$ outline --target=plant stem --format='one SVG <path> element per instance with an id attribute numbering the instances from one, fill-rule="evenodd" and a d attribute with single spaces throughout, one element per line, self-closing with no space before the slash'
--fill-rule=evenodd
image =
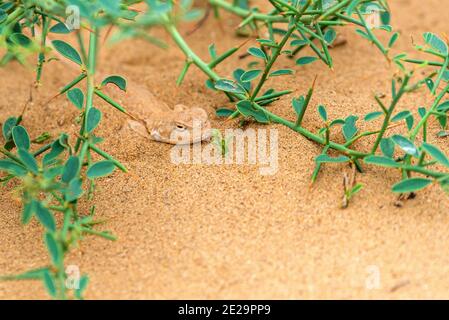
<path id="1" fill-rule="evenodd" d="M 198 56 L 192 51 L 183 38 L 179 33 L 174 24 L 169 21 L 164 25 L 166 30 L 178 46 L 183 52 L 189 60 L 193 63 L 208 76 L 214 81 L 220 80 L 220 77 Z"/>
<path id="2" fill-rule="evenodd" d="M 269 118 L 273 122 L 281 124 L 288 127 L 294 131 L 299 133 L 305 137 L 311 140 L 324 146 L 329 145 L 329 147 L 342 153 L 349 156 L 356 158 L 362 158 L 368 156 L 369 154 L 353 150 L 346 147 L 344 145 L 332 142 L 326 143 L 326 139 L 311 132 L 304 128 L 300 126 L 299 127 L 293 122 L 291 122 L 272 113 L 264 108 L 260 106 L 256 103 L 252 103 L 256 108 L 264 112 Z"/>
<path id="3" fill-rule="evenodd" d="M 245 18 L 252 15 L 253 19 L 266 22 L 279 22 L 288 23 L 289 19 L 279 15 L 268 15 L 260 13 L 254 12 L 241 8 L 223 0 L 208 0 L 211 5 L 219 7 L 225 10 L 241 17 Z"/>
<path id="4" fill-rule="evenodd" d="M 262 88 L 266 81 L 268 77 L 270 71 L 274 64 L 277 60 L 284 47 L 292 34 L 296 29 L 296 25 L 305 11 L 307 10 L 311 3 L 311 0 L 307 0 L 307 1 L 294 18 L 291 19 L 291 25 L 279 44 L 275 49 L 267 64 L 265 68 L 262 76 L 259 81 L 257 86 L 252 93 L 250 100 L 253 102 Z"/>
<path id="5" fill-rule="evenodd" d="M 250 100 L 254 101 L 260 91 L 265 83 L 268 77 L 270 71 L 273 65 L 276 61 L 286 43 L 295 29 L 295 24 L 293 24 L 288 30 L 284 37 L 277 47 L 275 48 L 272 56 L 269 60 L 265 68 L 262 76 L 257 86 L 252 93 Z M 298 21 L 296 17 L 295 22 Z"/>
<path id="6" fill-rule="evenodd" d="M 410 75 L 406 75 L 404 78 L 403 82 L 399 91 L 394 97 L 392 102 L 389 108 L 386 113 L 384 121 L 380 131 L 375 142 L 371 151 L 371 154 L 375 154 L 382 139 L 389 125 L 392 114 L 396 106 L 405 92 L 407 91 L 405 90 L 410 79 Z"/>
<path id="7" fill-rule="evenodd" d="M 93 101 L 95 86 L 95 74 L 96 66 L 97 48 L 98 34 L 98 30 L 95 26 L 92 33 L 90 33 L 89 47 L 87 67 L 87 92 L 86 103 L 84 113 L 84 119 L 85 119 L 83 128 L 81 136 L 85 136 L 87 129 L 87 122 L 86 120 L 89 114 L 89 112 L 93 106 Z"/>
<path id="8" fill-rule="evenodd" d="M 410 136 L 412 140 L 415 140 L 420 130 L 427 122 L 429 118 L 437 108 L 449 89 L 449 83 L 440 93 L 435 100 L 432 106 L 427 112 L 417 125 L 412 131 Z"/>

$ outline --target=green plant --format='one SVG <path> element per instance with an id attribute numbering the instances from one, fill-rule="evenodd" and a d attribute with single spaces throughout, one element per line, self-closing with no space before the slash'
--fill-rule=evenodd
<path id="1" fill-rule="evenodd" d="M 236 101 L 236 110 L 219 109 L 217 115 L 233 118 L 240 117 L 251 118 L 260 123 L 280 123 L 309 139 L 324 146 L 323 152 L 316 159 L 316 168 L 312 176 L 312 181 L 316 180 L 323 163 L 353 163 L 362 172 L 362 163 L 396 169 L 402 171 L 402 180 L 393 186 L 392 191 L 399 193 L 418 191 L 435 182 L 447 191 L 449 182 L 449 173 L 431 168 L 437 164 L 447 166 L 448 160 L 438 147 L 427 142 L 427 124 L 430 117 L 436 116 L 444 129 L 439 136 L 444 136 L 447 124 L 448 103 L 443 101 L 449 87 L 439 90 L 440 84 L 449 82 L 447 43 L 434 34 L 428 33 L 424 34 L 425 46 L 416 46 L 418 50 L 431 54 L 443 61 L 427 61 L 407 58 L 407 54 L 401 54 L 391 57 L 391 51 L 399 36 L 389 24 L 389 13 L 386 1 L 345 0 L 341 1 L 295 1 L 269 0 L 273 8 L 268 14 L 261 13 L 257 8 L 245 9 L 222 0 L 210 0 L 209 3 L 216 9 L 220 8 L 242 17 L 241 27 L 249 25 L 256 31 L 263 27 L 268 30 L 269 38 L 257 38 L 259 46 L 250 48 L 248 52 L 257 62 L 250 65 L 259 65 L 262 61 L 262 68 L 246 70 L 239 69 L 234 72 L 234 79 L 226 79 L 215 73 L 214 68 L 235 52 L 238 48 L 233 48 L 218 57 L 211 49 L 211 62 L 207 63 L 202 60 L 190 49 L 172 23 L 166 23 L 165 27 L 187 58 L 186 70 L 192 63 L 209 76 L 208 87 L 214 90 L 223 91 L 232 101 Z M 337 35 L 332 26 L 342 26 L 349 24 L 358 25 L 357 33 L 365 39 L 373 43 L 388 60 L 394 62 L 399 68 L 401 74 L 392 80 L 391 103 L 387 106 L 378 95 L 375 99 L 381 109 L 368 114 L 364 117 L 364 121 L 371 121 L 379 117 L 384 117 L 381 129 L 372 131 L 360 132 L 357 126 L 358 116 L 354 115 L 339 119 L 328 119 L 325 106 L 319 106 L 318 110 L 325 126 L 316 134 L 305 128 L 303 118 L 308 109 L 314 89 L 313 84 L 307 95 L 292 99 L 292 105 L 297 117 L 295 121 L 289 121 L 270 112 L 265 106 L 284 95 L 289 94 L 290 90 L 276 92 L 272 89 L 260 94 L 266 82 L 270 77 L 291 75 L 295 72 L 290 69 L 272 70 L 280 55 L 295 56 L 307 45 L 315 52 L 316 56 L 304 56 L 297 59 L 296 64 L 301 66 L 320 60 L 332 68 L 332 58 L 328 50 Z M 415 124 L 414 115 L 409 111 L 395 113 L 397 105 L 404 95 L 420 88 L 426 84 L 433 94 L 439 93 L 429 110 L 421 108 L 419 112 L 421 119 Z M 415 70 L 404 67 L 406 62 L 418 64 L 422 67 L 431 66 L 441 68 L 422 79 L 417 77 Z M 376 139 L 370 151 L 359 151 L 352 147 L 357 140 L 372 136 Z M 364 16 L 374 8 L 378 9 L 383 24 L 374 28 L 367 23 Z M 388 136 L 388 130 L 396 125 L 400 121 L 406 121 L 407 134 Z M 387 45 L 382 44 L 375 35 L 376 30 L 392 33 Z M 334 142 L 331 138 L 337 127 L 341 127 L 341 132 L 345 139 L 345 143 Z M 334 158 L 328 154 L 331 149 L 340 155 Z M 401 150 L 401 154 L 395 158 L 395 145 Z M 417 139 L 420 134 L 424 142 L 419 146 Z M 275 24 L 286 25 L 286 28 L 274 27 Z M 422 177 L 411 177 L 419 173 Z M 379 146 L 382 154 L 378 154 Z M 436 75 L 436 81 L 431 80 Z"/>
<path id="2" fill-rule="evenodd" d="M 50 48 L 56 50 L 63 58 L 79 67 L 79 75 L 57 93 L 54 99 L 64 94 L 80 112 L 80 131 L 73 146 L 69 136 L 63 133 L 52 142 L 35 150 L 32 145 L 49 138 L 47 134 L 31 140 L 26 129 L 20 125 L 24 116 L 8 118 L 3 125 L 3 135 L 6 142 L 0 151 L 7 158 L 0 160 L 0 170 L 8 174 L 0 180 L 5 183 L 13 179 L 19 182 L 16 188 L 23 204 L 22 223 L 26 224 L 35 217 L 45 228 L 44 240 L 50 256 L 49 265 L 14 276 L 3 276 L 3 280 L 37 279 L 42 280 L 49 294 L 55 298 L 64 299 L 68 297 L 70 289 L 74 289 L 73 297 L 81 299 L 88 283 L 88 278 L 85 274 L 79 279 L 75 288 L 66 287 L 67 276 L 64 263 L 65 255 L 87 235 L 99 236 L 111 240 L 116 240 L 114 236 L 106 231 L 97 231 L 94 227 L 100 223 L 94 219 L 95 205 L 91 205 L 88 213 L 79 211 L 79 203 L 85 193 L 88 202 L 92 200 L 96 179 L 109 175 L 117 168 L 125 172 L 127 168 L 98 146 L 104 140 L 94 134 L 102 119 L 102 112 L 94 106 L 94 98 L 100 98 L 119 111 L 126 114 L 126 110 L 101 90 L 108 85 L 114 85 L 121 90 L 126 91 L 126 79 L 117 75 L 108 76 L 98 84 L 96 77 L 97 54 L 101 45 L 99 39 L 102 31 L 116 24 L 120 29 L 118 39 L 128 36 L 134 29 L 123 25 L 123 21 L 132 21 L 139 13 L 130 6 L 141 1 L 81 1 L 77 0 L 57 1 L 28 1 L 0 1 L 0 45 L 6 49 L 2 64 L 14 59 L 24 64 L 28 63 L 29 54 L 37 53 L 36 85 L 39 85 Z M 71 30 L 64 21 L 66 9 L 69 5 L 75 6 L 80 12 L 80 22 L 81 30 Z M 74 33 L 78 41 L 79 51 L 63 40 L 53 40 L 50 47 L 48 35 Z M 143 18 L 150 22 L 145 26 L 157 24 L 157 10 L 148 10 Z M 89 40 L 87 44 L 81 34 L 84 29 L 89 33 Z M 85 84 L 85 91 L 79 88 L 80 84 Z M 150 37 L 152 43 L 161 44 Z M 104 159 L 98 161 L 93 159 L 99 157 Z M 154 4 L 155 0 L 147 3 Z"/>

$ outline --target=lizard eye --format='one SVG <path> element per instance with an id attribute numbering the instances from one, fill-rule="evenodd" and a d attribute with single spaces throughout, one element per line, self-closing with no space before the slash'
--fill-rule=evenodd
<path id="1" fill-rule="evenodd" d="M 185 126 L 181 124 L 177 124 L 176 127 L 177 130 L 182 131 L 186 130 L 186 127 Z"/>

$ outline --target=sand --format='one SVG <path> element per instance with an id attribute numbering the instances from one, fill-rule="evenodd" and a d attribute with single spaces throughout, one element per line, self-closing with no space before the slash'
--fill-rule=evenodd
<path id="1" fill-rule="evenodd" d="M 170 161 L 171 146 L 147 140 L 123 129 L 124 116 L 98 101 L 97 105 L 104 113 L 104 120 L 97 134 L 106 138 L 102 148 L 114 155 L 129 168 L 130 174 L 116 172 L 110 177 L 101 180 L 95 198 L 98 218 L 108 221 L 100 228 L 110 230 L 119 237 L 115 243 L 89 236 L 67 259 L 67 263 L 79 266 L 91 279 L 86 298 L 91 299 L 301 299 L 320 298 L 356 299 L 449 298 L 449 204 L 447 196 L 436 186 L 419 193 L 418 198 L 405 202 L 402 208 L 395 207 L 396 196 L 388 189 L 400 178 L 398 172 L 370 167 L 356 178 L 365 186 L 345 210 L 340 209 L 343 172 L 350 170 L 344 165 L 326 166 L 315 185 L 310 188 L 310 176 L 320 147 L 280 125 L 269 125 L 279 131 L 279 172 L 273 176 L 261 176 L 256 165 L 230 165 L 226 166 L 190 165 L 175 166 Z M 292 88 L 295 95 L 304 94 L 316 75 L 320 77 L 311 105 L 325 104 L 332 118 L 355 114 L 361 116 L 376 109 L 373 92 L 388 93 L 391 76 L 395 71 L 373 47 L 349 30 L 342 30 L 349 43 L 333 50 L 335 67 L 333 72 L 319 63 L 296 69 L 296 75 L 271 83 L 277 89 Z M 213 109 L 227 104 L 225 97 L 204 87 L 205 76 L 194 69 L 190 70 L 184 84 L 178 88 L 174 84 L 183 64 L 183 55 L 174 45 L 164 51 L 142 41 L 133 40 L 103 50 L 100 71 L 121 74 L 143 85 L 158 99 L 169 105 L 180 103 Z M 45 265 L 49 258 L 42 244 L 42 229 L 36 222 L 25 227 L 20 224 L 20 205 L 10 187 L 0 189 L 0 274 L 16 273 Z M 42 103 L 76 74 L 53 61 L 45 70 L 43 84 L 24 120 L 24 124 L 35 137 L 45 129 L 55 135 L 63 131 L 74 132 L 76 111 L 63 97 L 42 108 Z M 411 51 L 410 34 L 418 40 L 425 31 L 444 33 L 449 27 L 449 1 L 427 0 L 425 7 L 420 0 L 391 0 L 395 26 L 403 35 L 398 44 L 398 50 Z M 13 62 L 0 71 L 0 121 L 20 112 L 27 97 L 33 73 Z M 195 51 L 206 59 L 208 43 L 216 42 L 219 52 L 243 41 L 231 32 L 223 33 L 214 19 L 209 19 L 203 28 L 187 39 Z M 0 299 L 48 298 L 40 282 L 0 282 Z M 429 103 L 429 95 L 423 90 L 403 100 L 398 108 L 414 110 Z M 289 97 L 276 102 L 270 110 L 290 119 L 294 117 Z M 305 116 L 306 127 L 314 131 L 321 125 L 315 111 Z M 241 62 L 236 57 L 218 69 L 220 74 L 229 75 Z M 449 153 L 447 139 L 436 139 L 437 125 L 431 125 L 431 139 Z M 225 123 L 214 118 L 213 125 L 221 129 L 238 127 L 236 122 Z M 237 18 L 226 15 L 222 25 L 230 29 L 238 24 Z M 292 60 L 280 59 L 279 67 L 292 66 Z M 370 139 L 356 144 L 361 150 L 368 148 Z M 371 286 L 377 273 L 380 286 Z M 169 40 L 162 30 L 155 30 L 164 39 Z M 192 26 L 187 24 L 182 32 L 190 30 Z M 252 124 L 251 128 L 266 128 Z"/>

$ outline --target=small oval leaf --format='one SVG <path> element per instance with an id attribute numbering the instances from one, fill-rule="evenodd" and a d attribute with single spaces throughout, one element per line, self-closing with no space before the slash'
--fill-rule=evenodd
<path id="1" fill-rule="evenodd" d="M 56 24 L 49 29 L 49 32 L 59 34 L 67 34 L 71 32 L 71 30 L 67 27 L 65 23 L 61 22 L 60 22 Z"/>
<path id="2" fill-rule="evenodd" d="M 76 88 L 69 90 L 67 93 L 67 98 L 74 104 L 77 109 L 82 110 L 84 103 L 84 95 L 81 89 L 77 88 Z"/>
<path id="3" fill-rule="evenodd" d="M 83 64 L 80 56 L 78 52 L 69 44 L 61 40 L 55 40 L 51 42 L 53 43 L 52 44 L 57 51 L 62 55 L 72 61 L 79 65 Z"/>
<path id="4" fill-rule="evenodd" d="M 103 160 L 105 161 L 100 161 L 95 163 L 91 166 L 89 168 L 87 171 L 87 177 L 90 179 L 94 179 L 106 176 L 110 174 L 115 170 L 115 166 L 113 162 L 108 160 Z"/>
<path id="5" fill-rule="evenodd" d="M 30 139 L 28 134 L 26 130 L 23 126 L 15 126 L 12 130 L 12 134 L 15 145 L 20 149 L 29 150 L 30 148 Z"/>
<path id="6" fill-rule="evenodd" d="M 318 58 L 309 56 L 305 56 L 307 57 L 302 57 L 297 60 L 296 63 L 298 65 L 306 65 L 312 63 L 317 60 L 318 60 Z"/>
<path id="7" fill-rule="evenodd" d="M 93 107 L 89 110 L 87 117 L 87 119 L 86 128 L 88 133 L 92 132 L 99 124 L 101 120 L 102 116 L 102 115 L 101 111 Z"/>
<path id="8" fill-rule="evenodd" d="M 68 183 L 77 176 L 78 171 L 79 173 L 80 165 L 80 161 L 78 157 L 76 156 L 71 156 L 67 161 L 64 166 L 64 167 L 61 179 L 63 182 Z"/>
<path id="9" fill-rule="evenodd" d="M 368 164 L 376 165 L 384 167 L 388 167 L 395 168 L 400 167 L 400 164 L 395 161 L 391 158 L 380 156 L 369 156 L 364 159 L 364 161 L 367 165 Z"/>
<path id="10" fill-rule="evenodd" d="M 408 139 L 400 135 L 395 135 L 390 139 L 392 139 L 394 143 L 398 145 L 404 152 L 415 157 L 419 157 L 419 152 L 416 146 Z"/>
<path id="11" fill-rule="evenodd" d="M 28 151 L 23 149 L 19 149 L 18 152 L 18 154 L 20 158 L 28 170 L 37 175 L 39 172 L 38 165 L 36 160 Z"/>
<path id="12" fill-rule="evenodd" d="M 262 71 L 260 70 L 249 70 L 242 74 L 241 78 L 239 79 L 243 82 L 248 82 L 253 80 L 259 76 Z"/>
<path id="13" fill-rule="evenodd" d="M 38 219 L 42 224 L 44 226 L 49 230 L 53 232 L 56 230 L 56 225 L 55 220 L 51 212 L 39 202 L 36 202 L 35 206 L 35 210 L 36 216 Z"/>
<path id="14" fill-rule="evenodd" d="M 102 83 L 101 82 L 101 86 L 105 86 L 109 84 L 113 84 L 123 91 L 126 91 L 127 87 L 127 83 L 126 79 L 121 76 L 117 75 L 113 75 L 104 79 Z"/>
<path id="15" fill-rule="evenodd" d="M 259 48 L 255 47 L 252 47 L 248 49 L 248 53 L 257 58 L 258 58 L 262 59 L 267 60 L 266 53 L 265 55 L 264 51 Z"/>
<path id="16" fill-rule="evenodd" d="M 423 189 L 429 185 L 433 182 L 433 180 L 422 178 L 411 178 L 402 181 L 396 184 L 392 187 L 392 191 L 396 193 L 406 193 L 418 191 Z"/>

